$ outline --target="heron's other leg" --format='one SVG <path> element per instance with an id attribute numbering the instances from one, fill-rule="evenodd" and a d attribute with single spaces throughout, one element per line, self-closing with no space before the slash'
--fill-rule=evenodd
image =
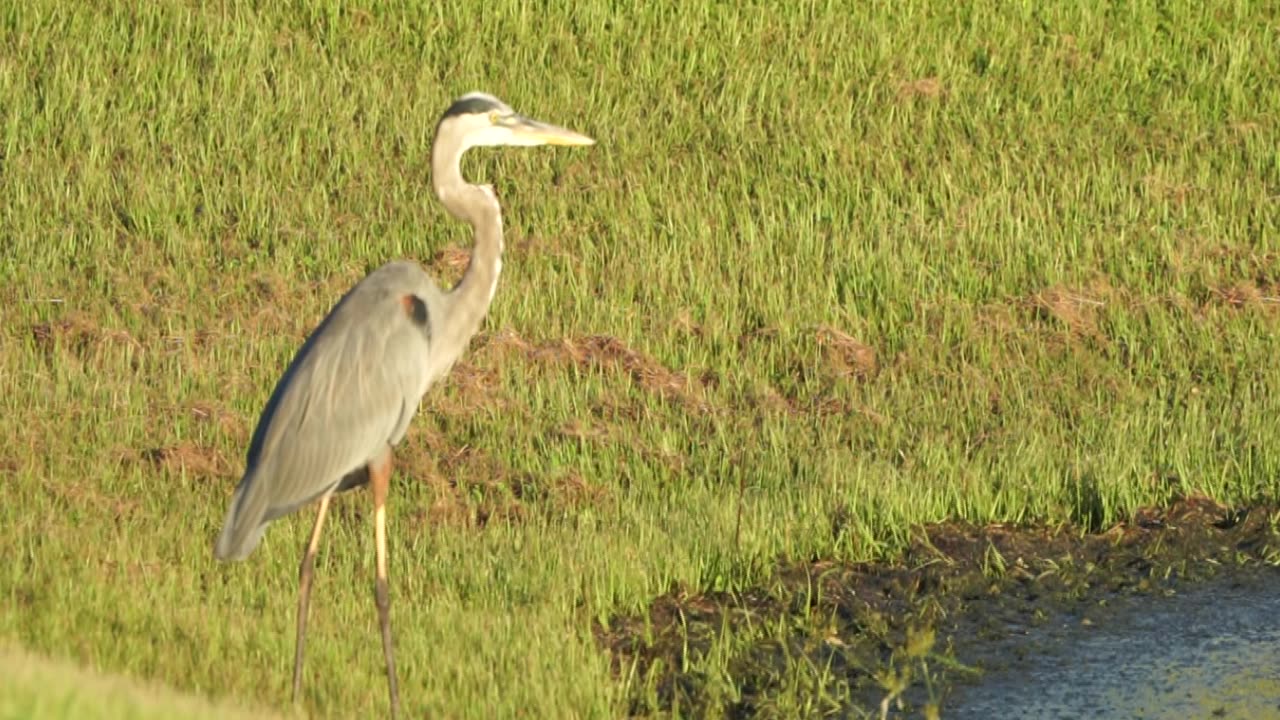
<path id="1" fill-rule="evenodd" d="M 313 571 L 313 564 L 331 495 L 326 495 L 321 500 L 315 524 L 301 561 L 299 570 L 300 580 L 300 589 L 297 616 L 297 631 L 293 680 L 293 702 L 298 702 L 300 695 L 305 642 L 305 633 Z"/>
<path id="2" fill-rule="evenodd" d="M 385 510 L 392 464 L 391 451 L 388 447 L 383 458 L 371 464 L 369 474 L 375 509 L 374 515 L 376 556 L 376 575 L 375 598 L 378 610 L 387 672 L 391 712 L 393 719 L 398 715 L 398 691 L 389 614 L 390 601 L 387 574 L 387 554 Z"/>

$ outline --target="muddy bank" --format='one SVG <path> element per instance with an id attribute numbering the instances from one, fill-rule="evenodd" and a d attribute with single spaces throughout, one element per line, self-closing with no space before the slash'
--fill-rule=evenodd
<path id="1" fill-rule="evenodd" d="M 1134 598 L 1165 596 L 1214 577 L 1220 581 L 1273 572 L 1280 559 L 1280 511 L 1271 507 L 1228 508 L 1200 498 L 1188 498 L 1164 508 L 1139 511 L 1131 520 L 1101 533 L 1085 534 L 1071 528 L 1024 528 L 946 524 L 921 529 L 898 565 L 810 563 L 779 567 L 768 584 L 742 592 L 695 595 L 678 588 L 654 601 L 646 615 L 616 618 L 596 630 L 599 642 L 611 651 L 616 672 L 630 685 L 630 712 L 640 716 L 677 710 L 688 716 L 765 717 L 796 714 L 796 699 L 805 698 L 802 714 L 844 717 L 878 716 L 887 698 L 894 713 L 927 718 L 934 707 L 945 712 L 953 689 L 973 684 L 986 672 L 1036 653 L 1034 645 L 1007 642 L 1048 623 L 1103 624 Z"/>

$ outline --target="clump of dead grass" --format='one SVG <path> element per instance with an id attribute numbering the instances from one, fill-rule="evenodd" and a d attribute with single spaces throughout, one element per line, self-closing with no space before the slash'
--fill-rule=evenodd
<path id="1" fill-rule="evenodd" d="M 850 382 L 862 382 L 873 378 L 881 371 L 877 355 L 871 346 L 836 328 L 824 325 L 816 328 L 801 340 L 808 347 L 817 346 L 819 355 L 818 365 L 803 359 L 804 353 L 797 349 L 797 357 L 785 370 L 786 378 L 781 389 L 767 381 L 756 381 L 738 402 L 764 413 L 783 413 L 796 416 L 807 415 L 822 417 L 855 413 L 875 415 L 857 407 L 846 398 L 844 390 Z M 737 340 L 744 352 L 757 342 L 774 343 L 782 336 L 778 328 L 762 325 L 743 333 Z"/>
<path id="2" fill-rule="evenodd" d="M 469 445 L 436 448 L 428 445 L 413 448 L 400 455 L 402 472 L 425 483 L 430 489 L 432 496 L 428 506 L 415 512 L 413 522 L 420 527 L 441 526 L 482 528 L 491 523 L 520 523 L 535 515 L 556 517 L 570 515 L 601 502 L 608 495 L 605 486 L 590 482 L 574 470 L 543 476 L 512 468 L 491 452 Z"/>
<path id="3" fill-rule="evenodd" d="M 105 512 L 117 520 L 131 515 L 142 506 L 137 499 L 110 495 L 103 492 L 91 481 L 67 480 L 45 484 L 50 492 L 69 507 L 91 509 L 94 513 Z"/>
<path id="4" fill-rule="evenodd" d="M 1096 285 L 1092 287 L 1080 289 L 1062 286 L 1053 286 L 1034 293 L 1020 303 L 1031 309 L 1037 319 L 1056 321 L 1069 330 L 1073 336 L 1082 338 L 1101 339 L 1102 335 L 1097 327 L 1097 315 L 1106 305 L 1111 294 L 1106 286 Z"/>
<path id="5" fill-rule="evenodd" d="M 704 336 L 704 330 L 703 326 L 695 321 L 690 313 L 687 309 L 681 309 L 672 320 L 672 325 L 675 329 L 683 334 L 689 335 L 700 338 Z"/>
<path id="6" fill-rule="evenodd" d="M 501 407 L 505 405 L 505 397 L 501 392 L 498 374 L 492 367 L 466 361 L 459 361 L 450 372 L 445 384 L 444 391 L 433 402 L 433 410 L 445 414 L 464 415 L 471 414 L 483 408 Z"/>
<path id="7" fill-rule="evenodd" d="M 82 360 L 89 360 L 106 346 L 128 346 L 135 350 L 143 348 L 141 343 L 126 330 L 105 328 L 84 313 L 70 312 L 65 317 L 55 320 L 32 324 L 30 328 L 31 337 L 37 347 L 49 358 L 56 354 L 60 348 L 68 350 L 76 357 Z"/>
<path id="8" fill-rule="evenodd" d="M 816 329 L 816 342 L 822 350 L 824 361 L 829 372 L 838 378 L 872 378 L 878 370 L 877 356 L 873 348 L 859 341 L 846 333 L 831 327 L 823 326 Z"/>
<path id="9" fill-rule="evenodd" d="M 1259 283 L 1247 281 L 1240 281 L 1223 286 L 1211 288 L 1210 292 L 1213 298 L 1229 307 L 1237 309 L 1256 308 L 1280 313 L 1280 283 Z"/>
<path id="10" fill-rule="evenodd" d="M 226 437 L 243 438 L 247 436 L 246 419 L 238 414 L 231 412 L 221 405 L 212 401 L 201 400 L 191 402 L 186 409 L 197 422 L 216 427 L 219 434 Z"/>
<path id="11" fill-rule="evenodd" d="M 471 253 L 469 249 L 458 246 L 448 246 L 434 253 L 427 264 L 428 270 L 446 287 L 451 286 L 460 280 L 470 261 Z"/>
<path id="12" fill-rule="evenodd" d="M 140 452 L 135 450 L 125 450 L 120 452 L 120 459 L 125 462 L 144 463 L 154 469 L 170 474 L 184 474 L 201 479 L 224 479 L 236 476 L 233 464 L 223 453 L 214 448 L 204 446 L 188 441 L 183 441 L 173 445 L 148 449 Z"/>
<path id="13" fill-rule="evenodd" d="M 1143 192 L 1148 198 L 1171 203 L 1178 206 L 1185 204 L 1188 198 L 1198 189 L 1189 183 L 1167 177 L 1162 174 L 1145 174 L 1141 179 Z"/>
<path id="14" fill-rule="evenodd" d="M 651 357 L 628 346 L 617 338 L 601 335 L 531 342 L 512 331 L 506 331 L 492 338 L 490 344 L 494 349 L 514 351 L 530 362 L 548 365 L 567 365 L 585 369 L 626 373 L 641 389 L 667 400 L 677 402 L 687 410 L 699 414 L 712 412 L 713 408 L 705 396 L 701 382 L 691 382 L 689 377 L 667 368 Z"/>
<path id="15" fill-rule="evenodd" d="M 589 423 L 576 418 L 567 421 L 556 428 L 554 432 L 560 437 L 584 441 L 609 441 L 615 437 L 615 433 L 611 427 L 605 423 L 595 422 Z"/>
<path id="16" fill-rule="evenodd" d="M 907 81 L 900 82 L 897 87 L 898 97 L 903 100 L 912 100 L 919 99 L 932 100 L 945 96 L 946 90 L 940 78 L 934 76 Z"/>

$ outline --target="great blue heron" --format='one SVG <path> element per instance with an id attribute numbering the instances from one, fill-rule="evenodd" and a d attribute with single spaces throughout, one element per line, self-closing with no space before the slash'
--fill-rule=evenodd
<path id="1" fill-rule="evenodd" d="M 524 117 L 490 94 L 472 92 L 457 99 L 440 118 L 432 151 L 432 177 L 435 194 L 452 216 L 473 226 L 474 246 L 467 270 L 452 291 L 443 292 L 416 262 L 392 261 L 369 274 L 342 298 L 307 339 L 277 385 L 260 418 L 247 455 L 246 470 L 235 491 L 214 553 L 219 560 L 242 560 L 254 550 L 271 522 L 319 499 L 318 513 L 301 561 L 293 687 L 293 701 L 299 699 L 313 561 L 332 495 L 369 484 L 373 494 L 376 559 L 375 597 L 386 664 L 391 715 L 397 716 L 399 703 L 389 616 L 385 514 L 393 447 L 402 440 L 426 390 L 449 371 L 480 326 L 493 297 L 501 267 L 503 230 L 500 205 L 492 187 L 468 184 L 461 175 L 460 158 L 468 149 L 478 146 L 591 145 L 595 141 L 583 135 Z"/>

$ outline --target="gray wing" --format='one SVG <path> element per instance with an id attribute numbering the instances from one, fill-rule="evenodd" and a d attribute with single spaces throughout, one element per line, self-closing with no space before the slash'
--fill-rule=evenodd
<path id="1" fill-rule="evenodd" d="M 307 340 L 276 387 L 260 419 L 249 450 L 245 475 L 238 485 L 215 552 L 219 558 L 243 559 L 257 545 L 268 523 L 331 491 L 347 474 L 359 469 L 403 436 L 429 383 L 431 308 L 439 306 L 437 289 L 417 264 L 398 262 L 383 266 L 362 280 L 340 301 Z"/>

